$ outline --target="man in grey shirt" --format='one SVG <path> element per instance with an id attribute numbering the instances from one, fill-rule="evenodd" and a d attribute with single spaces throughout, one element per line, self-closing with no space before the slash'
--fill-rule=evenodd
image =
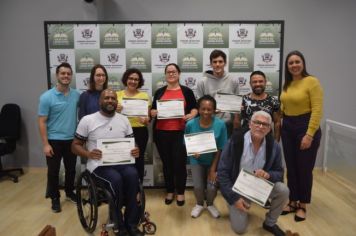
<path id="1" fill-rule="evenodd" d="M 237 95 L 239 94 L 239 90 L 238 81 L 233 79 L 231 75 L 230 75 L 225 71 L 226 61 L 226 55 L 223 51 L 219 50 L 213 50 L 210 55 L 210 64 L 213 70 L 209 70 L 203 73 L 203 77 L 198 83 L 196 92 L 198 99 L 204 95 L 209 95 L 213 97 L 218 93 L 234 94 Z M 232 132 L 233 113 L 219 112 L 216 116 L 224 120 L 228 130 L 228 134 Z"/>

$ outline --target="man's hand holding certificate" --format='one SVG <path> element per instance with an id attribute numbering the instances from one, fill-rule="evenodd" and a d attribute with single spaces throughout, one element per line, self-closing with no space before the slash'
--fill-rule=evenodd
<path id="1" fill-rule="evenodd" d="M 102 151 L 102 155 L 101 162 L 102 160 L 102 165 L 114 165 L 129 164 L 133 164 L 135 163 L 135 159 L 132 155 L 132 151 L 135 147 L 135 145 L 134 138 L 119 138 L 117 139 L 101 139 L 97 140 L 97 148 Z"/>
<path id="2" fill-rule="evenodd" d="M 214 133 L 213 131 L 209 131 L 205 132 L 202 132 L 189 134 L 185 134 L 184 137 L 185 143 L 186 145 L 187 155 L 201 154 L 204 153 L 216 152 L 217 148 Z"/>
<path id="3" fill-rule="evenodd" d="M 217 110 L 221 111 L 222 112 L 227 112 L 236 113 L 241 111 L 242 97 L 237 95 L 231 94 L 216 93 L 215 97 L 217 104 Z"/>
<path id="4" fill-rule="evenodd" d="M 122 108 L 123 106 L 121 113 L 126 116 L 133 117 L 137 117 L 142 116 L 147 117 L 148 115 L 148 101 L 143 99 L 127 98 L 123 98 L 122 103 L 121 101 Z"/>
<path id="5" fill-rule="evenodd" d="M 248 199 L 264 207 L 266 203 L 274 186 L 274 184 L 262 177 L 258 177 L 254 174 L 247 171 L 243 169 L 241 169 L 240 173 L 232 189 L 234 191 Z M 256 174 L 259 176 L 263 176 L 265 174 L 261 172 L 261 173 Z"/>
<path id="6" fill-rule="evenodd" d="M 182 118 L 184 115 L 184 100 L 158 100 L 157 103 L 157 112 L 158 110 L 157 118 L 159 119 L 163 119 Z"/>

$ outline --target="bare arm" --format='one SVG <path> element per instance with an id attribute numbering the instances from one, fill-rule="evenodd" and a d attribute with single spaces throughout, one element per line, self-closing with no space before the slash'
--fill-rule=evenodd
<path id="1" fill-rule="evenodd" d="M 48 157 L 52 157 L 54 154 L 53 150 L 51 146 L 48 141 L 47 130 L 47 116 L 39 116 L 38 118 L 38 122 L 40 134 L 43 146 L 43 153 Z"/>
<path id="2" fill-rule="evenodd" d="M 85 157 L 89 159 L 101 159 L 102 155 L 102 152 L 98 149 L 93 149 L 92 151 L 88 151 L 88 150 L 84 148 L 85 141 L 81 140 L 77 138 L 74 138 L 73 143 L 72 141 L 71 149 L 73 153 L 82 157 Z"/>
<path id="3" fill-rule="evenodd" d="M 235 113 L 234 115 L 233 126 L 234 129 L 242 127 L 241 126 L 241 122 L 240 115 L 239 113 Z"/>
<path id="4" fill-rule="evenodd" d="M 193 119 L 198 113 L 198 110 L 194 108 L 194 109 L 191 110 L 190 113 L 184 116 L 183 119 L 186 121 Z"/>
<path id="5" fill-rule="evenodd" d="M 279 111 L 277 112 L 273 112 L 274 131 L 274 137 L 277 142 L 281 141 L 280 140 L 281 121 L 281 116 Z"/>

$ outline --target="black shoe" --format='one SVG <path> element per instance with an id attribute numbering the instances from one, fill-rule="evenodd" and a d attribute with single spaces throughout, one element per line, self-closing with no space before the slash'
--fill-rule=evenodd
<path id="1" fill-rule="evenodd" d="M 266 209 L 270 209 L 271 205 L 271 201 L 269 200 L 268 199 L 266 203 L 263 207 Z"/>
<path id="2" fill-rule="evenodd" d="M 130 236 L 144 236 L 144 232 L 143 234 L 137 227 L 129 229 L 128 228 L 128 232 Z"/>
<path id="3" fill-rule="evenodd" d="M 165 198 L 165 203 L 166 205 L 170 205 L 173 201 L 173 199 L 169 199 Z"/>
<path id="4" fill-rule="evenodd" d="M 178 206 L 183 206 L 185 204 L 185 200 L 180 200 L 182 201 L 177 200 L 176 202 Z"/>
<path id="5" fill-rule="evenodd" d="M 300 210 L 304 212 L 305 213 L 306 213 L 306 209 L 302 207 L 298 206 L 296 209 L 296 213 L 294 217 L 294 219 L 296 222 L 300 222 L 305 220 L 306 219 L 305 217 L 301 217 L 297 215 L 297 211 Z"/>
<path id="6" fill-rule="evenodd" d="M 125 229 L 127 228 L 123 228 L 121 229 L 120 229 L 118 233 L 115 234 L 118 236 L 130 236 L 129 232 Z"/>
<path id="7" fill-rule="evenodd" d="M 52 204 L 51 208 L 54 213 L 58 213 L 61 212 L 60 199 L 58 198 L 54 198 L 51 200 Z"/>
<path id="8" fill-rule="evenodd" d="M 77 204 L 77 195 L 73 192 L 69 192 L 71 193 L 66 193 L 66 200 L 73 202 L 75 204 Z"/>
<path id="9" fill-rule="evenodd" d="M 274 226 L 269 226 L 264 223 L 263 224 L 263 229 L 264 229 L 269 232 L 273 234 L 275 236 L 284 236 L 285 234 L 285 232 L 281 230 L 277 224 L 272 225 Z"/>

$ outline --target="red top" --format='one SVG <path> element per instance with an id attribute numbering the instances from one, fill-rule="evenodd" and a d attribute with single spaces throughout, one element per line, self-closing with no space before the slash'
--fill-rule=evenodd
<path id="1" fill-rule="evenodd" d="M 184 130 L 185 128 L 185 121 L 181 118 L 176 118 L 174 119 L 163 119 L 157 120 L 156 129 L 161 130 Z M 166 89 L 166 90 L 160 100 L 170 100 L 175 99 L 184 100 L 184 107 L 186 106 L 186 102 L 185 100 L 181 89 L 176 90 L 172 90 Z"/>

